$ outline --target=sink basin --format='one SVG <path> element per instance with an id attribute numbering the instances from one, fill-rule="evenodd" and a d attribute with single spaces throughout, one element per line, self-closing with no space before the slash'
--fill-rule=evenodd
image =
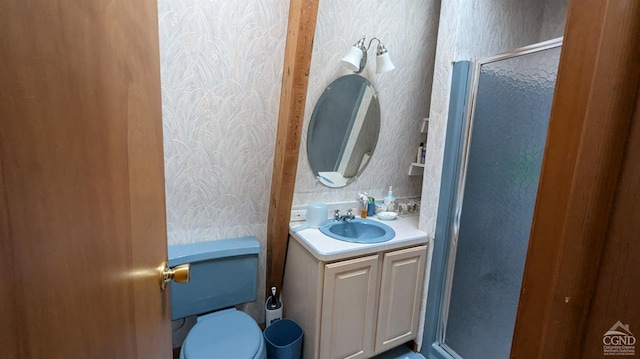
<path id="1" fill-rule="evenodd" d="M 337 221 L 330 221 L 329 224 L 319 228 L 322 233 L 332 238 L 347 242 L 362 243 L 376 243 L 388 241 L 395 237 L 395 233 L 392 228 L 382 223 L 371 220 L 357 218 L 347 222 Z"/>

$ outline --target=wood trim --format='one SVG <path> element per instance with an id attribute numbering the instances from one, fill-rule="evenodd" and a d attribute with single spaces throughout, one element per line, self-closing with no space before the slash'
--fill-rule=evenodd
<path id="1" fill-rule="evenodd" d="M 636 0 L 599 1 L 595 0 L 570 0 L 566 29 L 540 182 L 515 329 L 511 358 L 562 358 L 575 357 L 581 350 L 584 327 L 588 317 L 616 188 L 640 77 L 639 57 L 640 3 Z"/>
<path id="2" fill-rule="evenodd" d="M 640 191 L 636 190 L 640 187 L 640 90 L 636 97 L 636 109 L 629 136 L 621 175 L 618 184 L 618 189 L 603 251 L 596 286 L 584 335 L 581 358 L 601 358 L 603 353 L 603 334 L 618 321 L 631 325 L 630 329 L 638 339 L 640 324 L 640 308 L 637 303 L 640 296 L 640 266 L 636 263 L 640 255 L 640 242 L 637 237 L 640 232 Z"/>
<path id="3" fill-rule="evenodd" d="M 302 126 L 304 115 L 309 73 L 318 8 L 318 0 L 291 0 L 290 4 L 281 93 L 272 179 L 267 228 L 267 268 L 265 293 L 269 294 L 269 288 L 273 286 L 282 287 L 285 260 L 291 209 L 296 176 Z"/>
<path id="4" fill-rule="evenodd" d="M 4 181 L 4 172 L 2 163 L 4 162 L 3 148 L 0 144 L 0 255 L 0 269 L 1 273 L 0 278 L 0 287 L 2 290 L 0 297 L 0 312 L 3 318 L 0 322 L 0 335 L 3 339 L 0 348 L 0 358 L 9 358 L 16 355 L 21 348 L 20 337 L 14 334 L 19 327 L 22 312 L 16 302 L 15 294 L 18 289 L 18 282 L 15 267 L 14 251 L 10 234 L 10 223 L 8 209 L 8 205 Z"/>

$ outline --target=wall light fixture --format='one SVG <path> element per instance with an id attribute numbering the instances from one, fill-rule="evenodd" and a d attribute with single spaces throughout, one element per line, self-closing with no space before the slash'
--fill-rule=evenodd
<path id="1" fill-rule="evenodd" d="M 373 41 L 377 40 L 378 42 L 376 62 L 376 73 L 382 73 L 393 70 L 395 68 L 389 56 L 388 51 L 378 38 L 375 37 L 371 39 L 367 47 L 364 46 L 365 42 L 365 36 L 363 36 L 350 50 L 346 56 L 341 60 L 341 64 L 348 69 L 357 73 L 362 72 L 366 64 L 367 58 L 367 53 Z"/>

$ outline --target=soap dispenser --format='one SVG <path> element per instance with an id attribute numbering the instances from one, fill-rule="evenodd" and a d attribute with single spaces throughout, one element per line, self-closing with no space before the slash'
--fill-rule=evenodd
<path id="1" fill-rule="evenodd" d="M 390 186 L 389 189 L 387 196 L 384 197 L 384 204 L 386 208 L 386 211 L 390 212 L 394 212 L 395 210 L 395 198 L 392 193 L 392 186 Z"/>

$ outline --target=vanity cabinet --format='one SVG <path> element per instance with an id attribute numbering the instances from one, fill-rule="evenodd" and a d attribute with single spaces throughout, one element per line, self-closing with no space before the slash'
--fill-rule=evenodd
<path id="1" fill-rule="evenodd" d="M 422 245 L 373 253 L 358 257 L 329 262 L 318 260 L 301 244 L 294 238 L 290 238 L 286 263 L 283 292 L 284 316 L 293 319 L 301 325 L 305 332 L 303 344 L 303 359 L 368 358 L 414 339 L 417 333 L 426 259 L 427 245 Z"/>

